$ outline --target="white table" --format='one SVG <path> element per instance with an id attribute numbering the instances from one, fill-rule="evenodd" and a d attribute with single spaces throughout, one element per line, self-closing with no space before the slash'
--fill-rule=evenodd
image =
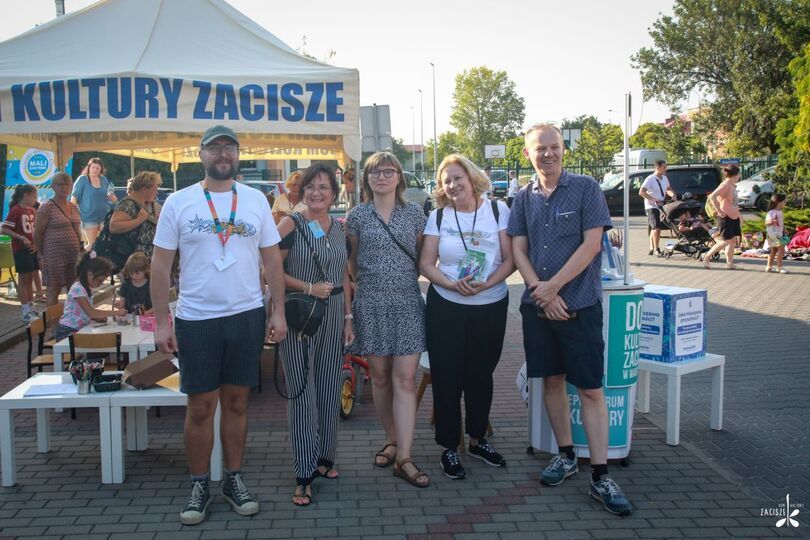
<path id="1" fill-rule="evenodd" d="M 73 383 L 69 373 L 39 373 L 16 387 L 0 398 L 0 457 L 2 473 L 2 487 L 13 486 L 16 482 L 15 438 L 12 411 L 20 409 L 36 409 L 37 419 L 37 451 L 43 453 L 48 452 L 50 447 L 50 409 L 59 407 L 72 408 L 99 408 L 99 430 L 101 458 L 102 483 L 111 483 L 113 479 L 110 410 L 110 394 L 105 393 L 73 394 L 65 394 L 46 396 L 24 396 L 25 391 L 32 385 L 47 384 Z"/>
<path id="2" fill-rule="evenodd" d="M 115 324 L 106 324 L 102 326 L 95 326 L 93 323 L 81 329 L 78 333 L 85 334 L 101 334 L 121 332 L 121 352 L 129 354 L 130 361 L 134 361 L 140 359 L 140 351 L 139 347 L 141 342 L 150 340 L 154 344 L 154 333 L 141 330 L 139 326 L 130 325 L 122 326 Z M 54 365 L 54 371 L 63 371 L 65 362 L 63 360 L 63 356 L 70 356 L 69 338 L 65 338 L 54 345 L 53 351 Z M 93 351 L 115 353 L 115 348 L 109 349 L 93 349 Z M 86 349 L 77 348 L 76 351 L 83 351 Z"/>
<path id="3" fill-rule="evenodd" d="M 667 413 L 666 444 L 674 446 L 679 444 L 681 383 L 681 376 L 707 369 L 712 369 L 711 404 L 711 410 L 710 429 L 722 431 L 724 370 L 725 356 L 707 353 L 703 356 L 695 359 L 670 363 L 638 359 L 638 366 L 639 370 L 637 408 L 641 413 L 648 413 L 650 409 L 650 373 L 666 374 L 668 387 L 667 398 Z"/>
<path id="4" fill-rule="evenodd" d="M 153 406 L 187 406 L 187 395 L 176 389 L 158 386 L 140 390 L 124 385 L 123 389 L 110 394 L 110 414 L 112 457 L 112 483 L 122 483 L 125 478 L 125 458 L 123 447 L 122 409 L 126 411 L 126 427 L 127 449 L 131 451 L 140 451 L 148 449 L 147 408 Z M 222 450 L 220 438 L 220 425 L 221 409 L 218 403 L 214 419 L 214 443 L 210 460 L 210 473 L 212 481 L 219 481 L 222 477 Z"/>

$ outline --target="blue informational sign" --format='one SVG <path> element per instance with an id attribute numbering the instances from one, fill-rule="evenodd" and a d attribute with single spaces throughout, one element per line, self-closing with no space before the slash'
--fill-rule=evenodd
<path id="1" fill-rule="evenodd" d="M 53 191 L 51 187 L 51 181 L 57 170 L 53 152 L 39 149 L 8 145 L 7 150 L 5 189 L 3 195 L 2 219 L 5 219 L 13 192 L 17 185 L 30 184 L 38 188 L 38 200 L 43 201 L 53 196 Z M 67 165 L 67 171 L 72 168 L 72 156 Z"/>

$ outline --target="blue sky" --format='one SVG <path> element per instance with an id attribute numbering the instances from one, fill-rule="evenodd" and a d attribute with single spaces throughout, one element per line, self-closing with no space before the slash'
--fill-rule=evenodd
<path id="1" fill-rule="evenodd" d="M 448 130 L 455 74 L 471 67 L 485 65 L 493 69 L 506 71 L 526 103 L 526 126 L 539 121 L 557 121 L 589 113 L 606 122 L 621 123 L 624 95 L 629 90 L 634 96 L 633 126 L 649 121 L 662 122 L 670 110 L 654 101 L 641 104 L 641 84 L 638 72 L 631 67 L 630 56 L 640 48 L 652 44 L 647 30 L 661 13 L 672 14 L 672 0 L 540 0 L 462 1 L 412 0 L 407 2 L 298 0 L 290 3 L 266 0 L 228 0 L 232 5 L 294 48 L 301 48 L 306 35 L 306 51 L 322 60 L 331 49 L 336 52 L 330 63 L 360 70 L 361 104 L 390 104 L 393 135 L 410 144 L 414 119 L 417 144 L 420 139 L 420 88 L 423 92 L 424 141 L 433 137 L 432 61 L 436 64 L 436 116 L 439 133 Z M 0 42 L 55 17 L 54 0 L 18 0 L 14 9 L 5 6 Z M 95 3 L 90 0 L 64 0 L 68 13 Z M 697 106 L 698 97 L 694 92 L 685 106 Z"/>

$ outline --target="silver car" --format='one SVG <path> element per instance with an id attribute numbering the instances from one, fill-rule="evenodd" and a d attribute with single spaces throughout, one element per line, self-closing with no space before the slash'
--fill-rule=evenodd
<path id="1" fill-rule="evenodd" d="M 770 179 L 774 176 L 776 167 L 770 167 L 749 178 L 738 182 L 736 188 L 739 206 L 742 208 L 752 208 L 761 211 L 767 210 L 768 205 L 771 195 L 776 192 L 776 188 L 774 184 Z"/>
<path id="2" fill-rule="evenodd" d="M 420 205 L 428 216 L 431 211 L 433 206 L 432 203 L 432 199 L 425 189 L 425 184 L 415 175 L 409 172 L 404 172 L 405 178 L 406 188 L 403 194 L 406 200 Z"/>

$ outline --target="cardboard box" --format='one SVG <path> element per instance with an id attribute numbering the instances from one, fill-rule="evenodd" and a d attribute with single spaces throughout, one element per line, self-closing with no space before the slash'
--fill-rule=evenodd
<path id="1" fill-rule="evenodd" d="M 640 358 L 670 363 L 699 357 L 705 355 L 707 339 L 706 317 L 707 291 L 703 289 L 692 289 L 677 287 L 654 285 L 647 285 L 645 289 L 640 339 Z"/>
<path id="2" fill-rule="evenodd" d="M 156 383 L 177 372 L 178 369 L 174 362 L 175 358 L 173 354 L 163 353 L 158 351 L 153 353 L 138 361 L 129 363 L 123 373 L 123 381 L 128 384 L 136 388 L 141 389 L 148 388 L 155 385 Z"/>

